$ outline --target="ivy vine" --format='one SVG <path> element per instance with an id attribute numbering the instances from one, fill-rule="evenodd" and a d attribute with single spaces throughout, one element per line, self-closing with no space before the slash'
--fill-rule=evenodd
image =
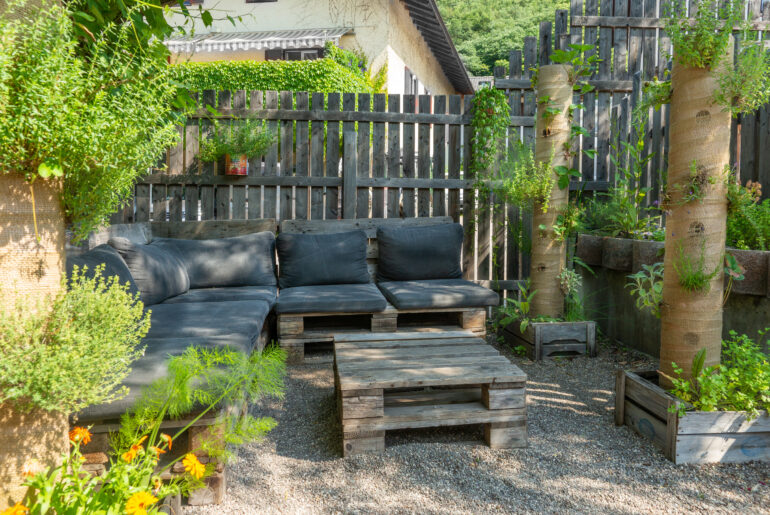
<path id="1" fill-rule="evenodd" d="M 506 133 L 510 122 L 510 108 L 505 92 L 492 87 L 486 87 L 477 91 L 472 101 L 472 117 L 470 125 L 473 130 L 471 141 L 472 149 L 469 169 L 471 176 L 478 180 L 489 173 L 498 158 L 504 150 Z"/>

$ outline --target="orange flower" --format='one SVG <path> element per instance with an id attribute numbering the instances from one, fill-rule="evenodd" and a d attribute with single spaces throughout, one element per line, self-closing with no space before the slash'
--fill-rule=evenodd
<path id="1" fill-rule="evenodd" d="M 167 434 L 163 433 L 160 434 L 160 439 L 166 443 L 168 449 L 170 450 L 172 447 L 172 441 L 173 443 L 172 437 Z"/>
<path id="2" fill-rule="evenodd" d="M 166 451 L 157 447 L 153 446 L 152 446 L 149 448 L 155 452 L 155 453 L 160 454 L 166 453 Z"/>
<path id="3" fill-rule="evenodd" d="M 20 502 L 15 504 L 15 505 L 4 510 L 0 515 L 24 515 L 28 512 L 28 508 L 24 506 Z"/>
<path id="4" fill-rule="evenodd" d="M 137 492 L 128 499 L 125 510 L 128 515 L 147 515 L 147 508 L 158 501 L 158 499 L 148 492 Z"/>
<path id="5" fill-rule="evenodd" d="M 142 443 L 147 439 L 147 435 L 144 435 L 136 444 L 132 445 L 129 450 L 122 454 L 122 459 L 127 462 L 131 462 L 136 457 L 138 453 L 142 448 Z"/>
<path id="6" fill-rule="evenodd" d="M 91 440 L 91 434 L 87 428 L 81 427 L 74 427 L 69 433 L 69 439 L 74 443 L 78 444 L 87 445 Z"/>
<path id="7" fill-rule="evenodd" d="M 31 478 L 42 472 L 46 471 L 46 467 L 42 464 L 36 459 L 31 459 L 30 461 L 26 462 L 22 468 L 22 475 L 26 478 Z"/>
<path id="8" fill-rule="evenodd" d="M 205 472 L 205 467 L 198 459 L 194 454 L 188 453 L 183 460 L 183 464 L 186 471 L 190 473 L 190 475 L 197 479 L 202 478 Z"/>

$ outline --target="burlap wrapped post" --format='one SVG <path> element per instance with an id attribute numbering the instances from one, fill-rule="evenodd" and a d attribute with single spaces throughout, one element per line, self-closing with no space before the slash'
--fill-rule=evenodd
<path id="1" fill-rule="evenodd" d="M 553 228 L 559 214 L 568 203 L 568 189 L 560 190 L 557 184 L 559 176 L 554 172 L 554 186 L 551 193 L 548 210 L 545 214 L 539 205 L 534 205 L 531 259 L 531 290 L 536 292 L 530 309 L 533 315 L 557 317 L 563 315 L 564 297 L 559 284 L 558 276 L 566 263 L 566 243 L 555 241 Z M 540 104 L 536 122 L 535 160 L 540 163 L 550 161 L 553 167 L 569 165 L 564 149 L 564 144 L 569 140 L 571 128 L 568 113 L 569 107 L 572 103 L 573 89 L 569 81 L 569 66 L 558 64 L 541 66 L 538 73 L 537 98 L 549 97 L 549 107 L 562 110 L 552 120 L 545 120 L 541 113 L 546 106 Z M 541 230 L 541 225 L 547 229 Z"/>
<path id="2" fill-rule="evenodd" d="M 731 114 L 713 101 L 714 93 L 718 87 L 718 71 L 683 66 L 675 61 L 672 72 L 672 90 L 670 118 L 670 143 L 667 194 L 667 223 L 666 228 L 660 362 L 661 372 L 673 377 L 672 361 L 678 364 L 689 378 L 693 358 L 700 349 L 707 349 L 706 367 L 720 362 L 722 328 L 723 278 L 723 257 L 725 248 L 727 203 L 726 198 L 725 170 L 729 163 L 729 143 L 731 135 Z M 674 267 L 683 254 L 696 264 L 704 257 L 703 272 L 707 274 L 717 271 L 706 291 L 687 292 L 679 285 L 679 276 Z M 703 185 L 703 199 L 684 202 L 681 197 L 688 193 L 693 163 L 696 168 L 698 182 Z M 729 53 L 722 60 L 722 66 L 733 66 L 732 42 L 727 45 Z M 671 385 L 664 377 L 660 379 L 665 386 Z"/>
<path id="3" fill-rule="evenodd" d="M 45 181 L 36 181 L 34 191 L 39 242 L 35 234 L 31 191 L 28 183 L 18 174 L 0 174 L 0 307 L 11 307 L 19 300 L 32 307 L 39 300 L 59 291 L 64 267 L 65 225 L 58 184 Z M 54 464 L 68 448 L 67 437 L 67 416 L 35 410 L 27 414 L 22 414 L 6 405 L 0 405 L 0 510 L 4 509 L 6 504 L 21 500 L 24 494 L 22 470 L 34 460 L 45 465 Z"/>

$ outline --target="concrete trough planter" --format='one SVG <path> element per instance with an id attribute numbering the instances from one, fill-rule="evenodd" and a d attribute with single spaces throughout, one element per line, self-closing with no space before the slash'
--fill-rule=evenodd
<path id="1" fill-rule="evenodd" d="M 521 330 L 518 321 L 508 325 L 502 332 L 506 343 L 514 348 L 522 345 L 526 348 L 528 357 L 534 361 L 550 358 L 585 355 L 596 357 L 596 323 L 591 321 L 581 321 L 579 322 L 532 322 L 522 334 Z"/>
<path id="2" fill-rule="evenodd" d="M 744 412 L 717 412 L 687 411 L 683 417 L 669 411 L 669 406 L 681 405 L 681 401 L 658 386 L 658 371 L 620 371 L 617 375 L 616 388 L 615 425 L 627 425 L 640 435 L 650 440 L 657 446 L 663 449 L 664 455 L 676 464 L 740 463 L 752 461 L 770 462 L 770 416 L 766 413 L 750 421 Z"/>
<path id="3" fill-rule="evenodd" d="M 770 285 L 768 282 L 768 261 L 770 258 L 770 252 L 753 250 L 742 250 L 727 248 L 726 252 L 733 255 L 741 266 L 745 269 L 744 274 L 744 280 L 740 281 L 734 281 L 732 288 L 734 293 L 747 295 L 764 296 L 770 291 Z"/>
<path id="4" fill-rule="evenodd" d="M 602 241 L 605 237 L 588 234 L 579 234 L 577 240 L 576 255 L 585 262 L 588 266 L 602 266 Z"/>

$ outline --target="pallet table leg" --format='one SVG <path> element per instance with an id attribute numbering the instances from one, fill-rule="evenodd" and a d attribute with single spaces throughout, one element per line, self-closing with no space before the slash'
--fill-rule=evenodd
<path id="1" fill-rule="evenodd" d="M 477 309 L 479 310 L 460 311 L 460 324 L 463 329 L 467 329 L 479 335 L 483 336 L 486 332 L 486 309 Z"/>
<path id="2" fill-rule="evenodd" d="M 287 336 L 294 336 L 301 335 L 304 331 L 304 318 L 301 316 L 278 315 L 278 337 Z"/>
<path id="3" fill-rule="evenodd" d="M 397 332 L 397 314 L 380 314 L 376 313 L 372 315 L 371 324 L 371 332 Z"/>
<path id="4" fill-rule="evenodd" d="M 289 343 L 279 339 L 279 344 L 280 348 L 284 350 L 287 354 L 286 364 L 300 364 L 304 363 L 304 343 L 299 343 L 293 342 Z"/>
<path id="5" fill-rule="evenodd" d="M 523 383 L 495 383 L 493 384 L 486 384 L 482 385 L 482 401 L 486 408 L 490 410 L 518 408 L 522 408 L 526 407 L 526 390 Z"/>
<path id="6" fill-rule="evenodd" d="M 203 480 L 205 486 L 190 492 L 187 501 L 188 505 L 194 506 L 207 505 L 216 505 L 221 504 L 224 500 L 226 485 L 226 481 L 225 470 L 216 472 Z"/>
<path id="7" fill-rule="evenodd" d="M 490 423 L 485 424 L 485 439 L 487 444 L 494 449 L 522 448 L 527 446 L 527 428 L 526 419 L 521 421 Z"/>
<path id="8" fill-rule="evenodd" d="M 357 454 L 372 452 L 382 452 L 385 448 L 385 440 L 384 442 L 385 431 L 369 431 L 365 432 L 347 432 L 343 433 L 343 455 L 346 457 Z"/>
<path id="9" fill-rule="evenodd" d="M 368 418 L 378 418 L 384 416 L 384 404 L 383 389 L 370 389 L 366 390 L 341 390 L 341 411 L 344 420 Z"/>

